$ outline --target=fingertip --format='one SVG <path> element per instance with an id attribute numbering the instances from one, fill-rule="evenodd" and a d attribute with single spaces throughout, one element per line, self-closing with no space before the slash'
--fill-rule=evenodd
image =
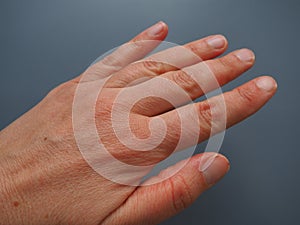
<path id="1" fill-rule="evenodd" d="M 227 48 L 228 47 L 228 43 L 227 39 L 224 35 L 220 34 L 214 34 L 216 35 L 212 35 L 208 37 L 207 37 L 206 41 L 207 43 L 212 49 L 217 50 L 223 50 Z"/>
<path id="2" fill-rule="evenodd" d="M 156 38 L 160 37 L 165 36 L 168 30 L 168 27 L 166 23 L 162 21 L 160 21 L 150 27 L 146 30 L 146 34 L 150 37 L 148 38 Z"/>
<path id="3" fill-rule="evenodd" d="M 278 86 L 278 85 L 276 81 L 273 77 L 269 76 L 262 76 L 258 78 L 255 81 L 256 86 L 261 90 L 265 91 L 266 92 L 273 92 L 277 90 Z"/>
<path id="4" fill-rule="evenodd" d="M 255 61 L 255 53 L 251 50 L 247 48 L 242 48 L 242 49 L 235 51 L 234 54 L 239 60 L 245 63 L 248 63 L 253 65 Z"/>
<path id="5" fill-rule="evenodd" d="M 218 182 L 229 170 L 230 168 L 230 164 L 228 159 L 224 156 L 220 154 L 216 153 L 205 153 L 200 157 L 199 164 L 199 170 L 203 175 L 205 181 L 208 186 L 211 186 Z"/>
<path id="6" fill-rule="evenodd" d="M 168 27 L 166 23 L 162 21 L 160 21 L 149 27 L 136 36 L 130 41 L 129 42 L 147 41 L 154 40 L 160 41 L 164 40 L 168 33 Z"/>
<path id="7" fill-rule="evenodd" d="M 167 29 L 168 29 L 168 26 L 166 22 L 165 24 L 165 22 L 161 20 L 162 21 L 157 22 L 160 23 L 161 23 L 164 28 Z"/>
<path id="8" fill-rule="evenodd" d="M 163 21 L 159 21 L 162 25 L 163 27 L 162 36 L 164 39 L 167 35 L 169 30 L 168 24 Z"/>

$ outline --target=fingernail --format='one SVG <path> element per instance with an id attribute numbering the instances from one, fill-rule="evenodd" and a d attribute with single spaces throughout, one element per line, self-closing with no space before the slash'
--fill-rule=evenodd
<path id="1" fill-rule="evenodd" d="M 253 62 L 255 58 L 255 57 L 254 53 L 250 50 L 247 49 L 243 49 L 238 51 L 234 54 L 242 61 L 247 62 Z"/>
<path id="2" fill-rule="evenodd" d="M 228 172 L 229 168 L 229 163 L 227 159 L 223 156 L 219 154 L 213 153 L 204 153 L 200 160 L 199 168 L 200 172 L 202 172 L 204 176 L 206 184 L 210 186 L 216 183 Z"/>
<path id="3" fill-rule="evenodd" d="M 277 88 L 277 84 L 276 82 L 273 78 L 269 77 L 261 77 L 256 80 L 256 83 L 257 87 L 263 90 L 268 92 L 272 91 Z"/>
<path id="4" fill-rule="evenodd" d="M 221 49 L 224 48 L 226 42 L 224 37 L 219 35 L 217 36 L 212 37 L 207 40 L 208 45 L 209 45 L 213 48 L 217 49 Z"/>
<path id="5" fill-rule="evenodd" d="M 160 22 L 157 23 L 149 28 L 148 29 L 147 31 L 148 35 L 152 36 L 156 36 L 160 34 L 163 31 L 164 27 L 164 23 L 160 21 Z"/>

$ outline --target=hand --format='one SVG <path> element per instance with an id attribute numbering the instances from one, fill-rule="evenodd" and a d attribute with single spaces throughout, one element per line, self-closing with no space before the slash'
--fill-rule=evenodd
<path id="1" fill-rule="evenodd" d="M 161 78 L 172 82 L 185 91 L 192 100 L 217 87 L 213 85 L 199 86 L 195 80 L 206 84 L 212 72 L 220 85 L 226 84 L 253 66 L 254 62 L 254 55 L 250 50 L 244 49 L 232 52 L 220 58 L 215 58 L 226 51 L 228 41 L 221 35 L 212 36 L 186 44 L 182 47 L 175 47 L 155 54 L 146 60 L 141 60 L 167 36 L 167 25 L 161 22 L 141 33 L 107 57 L 91 66 L 82 75 L 55 88 L 36 106 L 5 129 L 0 132 L 0 191 L 1 197 L 0 224 L 151 224 L 155 224 L 176 214 L 192 203 L 200 194 L 220 180 L 229 169 L 229 163 L 225 157 L 215 153 L 206 153 L 194 156 L 187 160 L 179 163 L 147 181 L 154 184 L 150 185 L 135 186 L 154 164 L 164 159 L 178 147 L 179 137 L 184 138 L 180 149 L 192 145 L 197 133 L 197 142 L 204 141 L 212 135 L 245 119 L 261 108 L 276 92 L 276 83 L 271 77 L 259 77 L 229 92 L 198 103 L 186 105 L 186 100 L 178 90 L 160 82 Z M 146 166 L 136 174 L 121 167 L 114 167 L 110 160 L 92 150 L 97 147 L 92 135 L 85 125 L 89 123 L 85 108 L 78 108 L 82 114 L 74 114 L 74 106 L 79 85 L 85 82 L 88 88 L 100 81 L 104 85 L 97 98 L 95 109 L 95 126 L 102 144 L 115 158 L 127 165 Z M 130 101 L 140 94 L 148 91 L 153 93 L 160 92 L 176 101 L 177 109 L 162 98 L 150 97 L 138 101 L 130 111 L 128 119 L 131 131 L 138 140 L 148 140 L 141 145 L 135 142 L 124 127 L 123 119 Z M 89 145 L 78 146 L 78 140 L 74 131 L 80 133 Z M 226 127 L 222 126 L 220 119 L 225 108 Z M 180 115 L 185 115 L 185 127 L 180 129 Z M 146 152 L 156 140 L 162 141 L 159 145 L 155 145 L 152 151 Z M 88 103 L 91 90 L 87 88 L 84 96 Z M 138 150 L 133 150 L 122 142 L 126 141 L 130 145 L 137 146 Z M 116 120 L 112 121 L 112 109 L 116 110 Z M 119 95 L 127 97 L 115 104 Z M 192 76 L 188 76 L 187 71 L 196 71 Z M 88 155 L 82 147 L 89 147 Z M 165 122 L 166 127 L 161 127 L 161 120 Z M 208 167 L 203 165 L 212 158 Z M 196 58 L 184 52 L 192 52 Z M 79 99 L 79 103 L 85 103 L 85 99 Z M 222 107 L 223 100 L 227 108 Z M 124 185 L 130 181 L 133 185 Z M 170 63 L 162 63 L 157 61 L 166 61 Z M 212 126 L 217 128 L 212 132 Z M 165 135 L 161 138 L 163 131 Z"/>

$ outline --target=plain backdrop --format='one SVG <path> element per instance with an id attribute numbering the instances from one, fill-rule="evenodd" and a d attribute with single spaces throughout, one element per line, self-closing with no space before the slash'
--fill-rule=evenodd
<path id="1" fill-rule="evenodd" d="M 231 171 L 220 183 L 205 193 L 187 210 L 163 223 L 163 225 L 175 224 L 204 225 L 260 224 L 285 225 L 300 224 L 300 189 L 299 168 L 300 150 L 298 144 L 300 131 L 299 127 L 299 85 L 300 79 L 299 68 L 300 32 L 299 28 L 300 14 L 300 2 L 296 0 L 147 0 L 48 0 L 0 0 L 0 78 L 0 129 L 2 129 L 37 103 L 54 87 L 60 83 L 80 74 L 95 59 L 106 51 L 123 43 L 145 28 L 160 20 L 169 24 L 170 32 L 167 41 L 182 44 L 209 35 L 219 33 L 224 34 L 230 42 L 229 51 L 247 46 L 256 52 L 257 62 L 253 69 L 224 88 L 228 90 L 259 75 L 273 75 L 279 84 L 278 93 L 259 113 L 228 131 L 221 150 L 231 161 Z"/>

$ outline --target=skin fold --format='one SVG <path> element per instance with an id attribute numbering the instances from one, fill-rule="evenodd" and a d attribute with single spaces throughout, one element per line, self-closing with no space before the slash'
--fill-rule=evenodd
<path id="1" fill-rule="evenodd" d="M 193 130 L 189 125 L 180 133 L 178 112 L 186 113 L 193 110 L 195 116 L 200 122 L 197 142 L 201 142 L 210 137 L 212 124 L 218 127 L 218 122 L 212 122 L 213 112 L 218 119 L 221 110 L 219 102 L 223 99 L 226 106 L 226 127 L 220 127 L 217 132 L 230 127 L 252 115 L 262 107 L 276 92 L 277 84 L 271 77 L 261 76 L 219 96 L 193 104 L 185 105 L 176 89 L 164 87 L 165 94 L 177 97 L 180 107 L 176 109 L 164 99 L 152 97 L 143 99 L 135 104 L 129 115 L 130 129 L 137 138 L 144 139 L 152 135 L 160 137 L 160 127 L 151 135 L 149 124 L 156 119 L 164 119 L 166 126 L 166 135 L 161 144 L 149 152 L 133 151 L 120 142 L 111 123 L 111 114 L 117 95 L 124 89 L 129 96 L 134 96 L 148 89 L 154 92 L 161 90 L 160 82 L 156 82 L 158 77 L 170 80 L 185 91 L 191 99 L 200 98 L 205 92 L 185 71 L 192 70 L 198 71 L 195 78 L 202 82 L 207 80 L 202 69 L 204 65 L 214 74 L 220 86 L 228 83 L 252 67 L 255 60 L 254 53 L 247 49 L 240 49 L 223 56 L 228 44 L 226 38 L 221 35 L 214 35 L 180 46 L 198 57 L 181 54 L 175 55 L 176 47 L 157 53 L 151 57 L 152 61 L 140 60 L 156 46 L 152 45 L 144 46 L 139 44 L 140 41 L 147 40 L 163 41 L 167 35 L 168 28 L 165 23 L 159 22 L 141 33 L 127 43 L 135 47 L 128 49 L 122 47 L 89 68 L 82 75 L 62 84 L 51 91 L 40 103 L 0 132 L 0 224 L 6 225 L 19 224 L 45 225 L 56 224 L 82 224 L 86 225 L 107 224 L 137 225 L 142 224 L 156 224 L 180 212 L 193 203 L 200 195 L 223 177 L 229 169 L 229 162 L 224 156 L 214 153 L 207 153 L 196 155 L 163 171 L 156 177 L 151 178 L 148 182 L 163 178 L 161 182 L 150 185 L 134 186 L 116 183 L 100 175 L 89 165 L 80 152 L 74 136 L 72 110 L 75 92 L 84 74 L 91 74 L 91 82 L 107 78 L 105 85 L 98 97 L 95 107 L 95 119 L 97 131 L 102 142 L 113 156 L 126 164 L 147 166 L 160 161 L 172 153 L 181 134 L 188 146 Z M 109 160 L 100 157 L 101 166 L 119 175 L 130 177 L 130 173 L 119 168 L 113 168 Z M 169 60 L 180 64 L 180 69 L 168 64 L 160 63 L 154 60 Z M 121 134 L 127 137 L 120 122 L 115 121 Z M 208 167 L 203 166 L 208 159 L 213 159 Z M 182 168 L 172 176 L 168 176 L 183 164 Z M 121 104 L 117 115 L 123 115 Z"/>

